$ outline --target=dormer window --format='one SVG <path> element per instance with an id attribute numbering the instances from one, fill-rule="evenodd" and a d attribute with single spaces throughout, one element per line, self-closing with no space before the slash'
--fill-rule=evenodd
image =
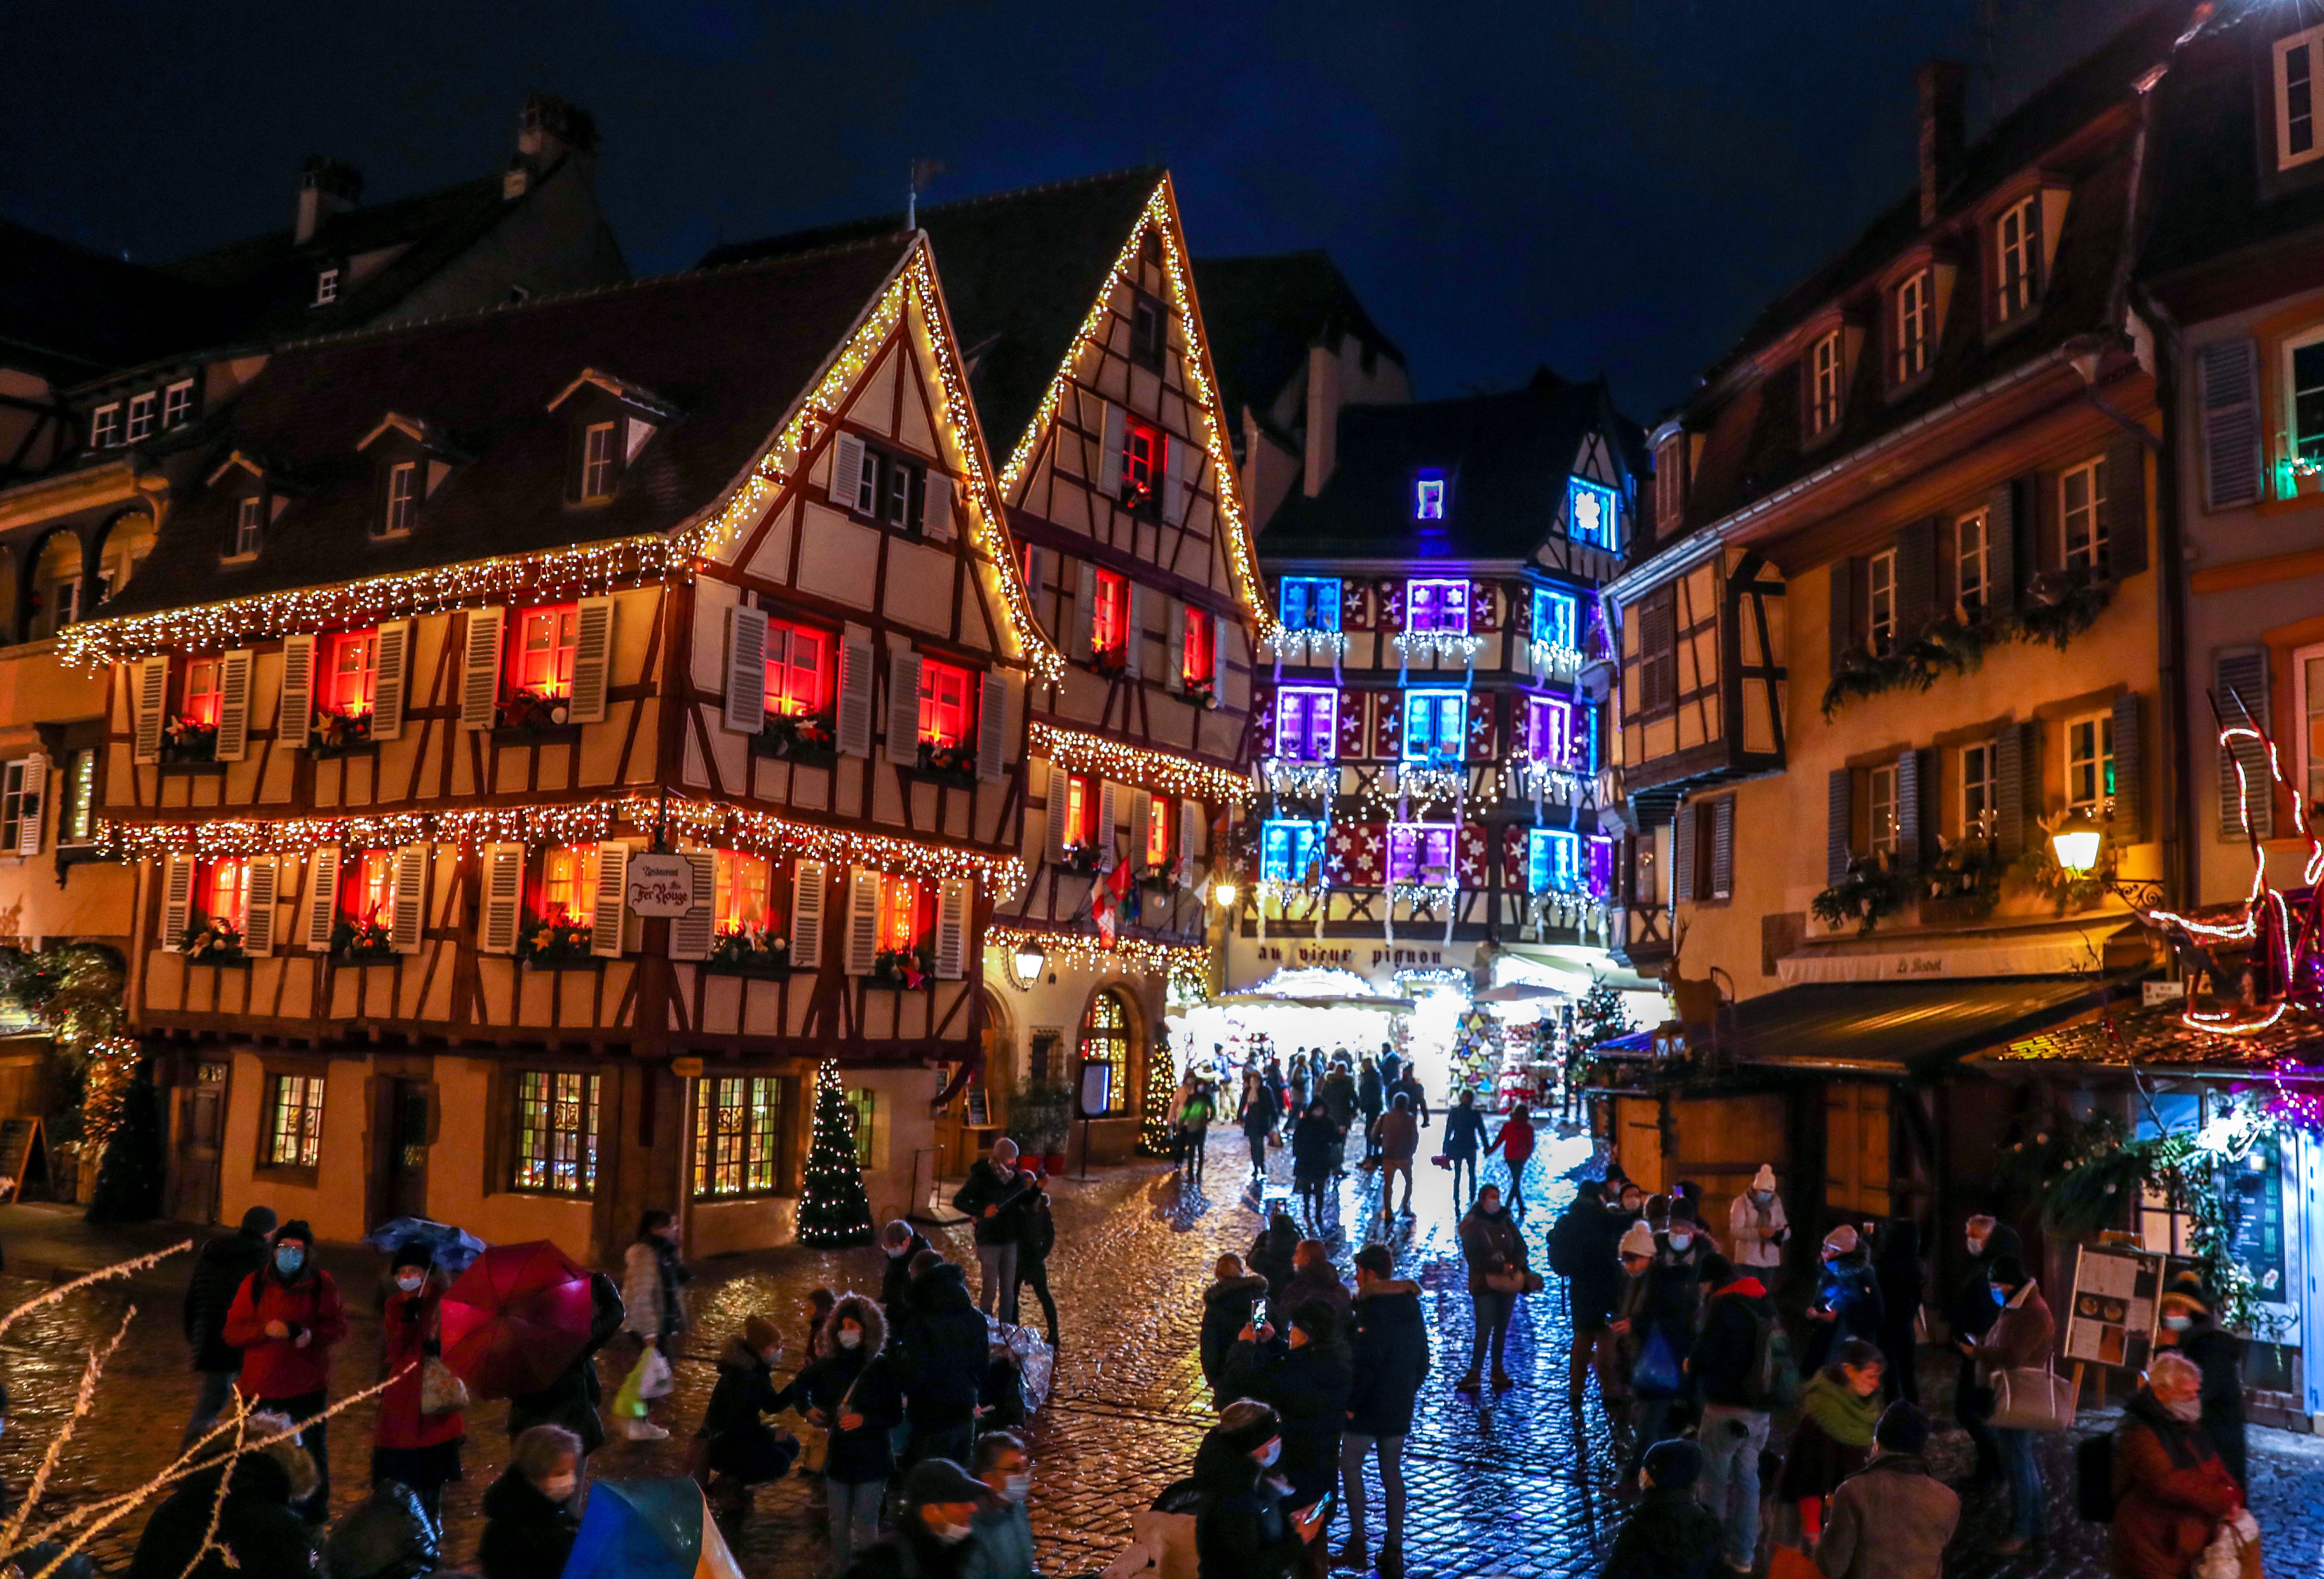
<path id="1" fill-rule="evenodd" d="M 190 419 L 195 383 L 189 378 L 169 385 L 163 393 L 161 422 L 164 429 L 172 429 L 183 424 Z"/>
<path id="2" fill-rule="evenodd" d="M 2038 197 L 2028 197 L 2006 208 L 1996 222 L 1994 233 L 1996 262 L 1995 315 L 1996 322 L 2013 322 L 2031 309 L 2039 288 L 2041 253 Z"/>
<path id="3" fill-rule="evenodd" d="M 1573 540 L 1611 550 L 1616 548 L 1617 499 L 1612 489 L 1576 477 L 1569 480 L 1568 535 Z"/>
<path id="4" fill-rule="evenodd" d="M 1442 474 L 1437 472 L 1423 472 L 1416 479 L 1414 510 L 1415 519 L 1420 521 L 1442 521 L 1444 517 L 1445 494 L 1445 481 Z"/>
<path id="5" fill-rule="evenodd" d="M 1894 357 L 1891 380 L 1901 386 L 1917 377 L 1928 368 L 1931 355 L 1934 318 L 1931 271 L 1924 270 L 1908 276 L 1894 289 Z"/>
<path id="6" fill-rule="evenodd" d="M 1167 340 L 1167 313 L 1160 301 L 1141 292 L 1134 296 L 1131 306 L 1130 358 L 1135 364 L 1157 371 L 1161 368 Z"/>
<path id="7" fill-rule="evenodd" d="M 608 499 L 613 495 L 618 455 L 617 440 L 618 424 L 610 421 L 589 424 L 585 432 L 580 491 L 580 496 L 586 503 Z"/>
<path id="8" fill-rule="evenodd" d="M 1133 512 L 1148 506 L 1154 502 L 1163 469 L 1166 439 L 1158 428 L 1133 418 L 1126 421 L 1121 468 L 1121 504 Z"/>
<path id="9" fill-rule="evenodd" d="M 253 494 L 237 500 L 233 554 L 236 558 L 254 557 L 259 550 L 265 512 L 265 501 L 263 495 Z"/>
<path id="10" fill-rule="evenodd" d="M 324 267 L 318 272 L 313 304 L 318 307 L 334 303 L 339 297 L 341 282 L 341 271 L 337 266 Z"/>
<path id="11" fill-rule="evenodd" d="M 842 433 L 835 443 L 834 480 L 830 496 L 833 503 L 861 517 L 899 531 L 915 531 L 921 528 L 926 490 L 925 473 L 922 467 L 870 446 L 853 434 Z"/>
<path id="12" fill-rule="evenodd" d="M 134 444 L 149 437 L 154 429 L 158 401 L 158 393 L 149 391 L 132 397 L 127 407 L 126 441 Z"/>
<path id="13" fill-rule="evenodd" d="M 1681 524 L 1684 495 L 1687 448 L 1686 437 L 1682 431 L 1666 438 L 1656 449 L 1655 471 L 1655 518 L 1658 528 L 1666 532 Z"/>
<path id="14" fill-rule="evenodd" d="M 415 522 L 420 494 L 420 467 L 417 462 L 407 461 L 393 464 L 389 470 L 384 511 L 382 520 L 381 536 L 394 536 L 407 533 Z"/>
<path id="15" fill-rule="evenodd" d="M 1841 406 L 1842 363 L 1841 330 L 1835 328 L 1818 337 L 1812 346 L 1809 360 L 1809 430 L 1811 437 L 1823 434 L 1838 425 Z"/>
<path id="16" fill-rule="evenodd" d="M 2279 171 L 2305 164 L 2324 154 L 2324 144 L 2318 142 L 2315 97 L 2317 68 L 2320 50 L 2324 51 L 2324 27 L 2316 27 L 2277 40 L 2273 48 L 2276 165 Z"/>
<path id="17" fill-rule="evenodd" d="M 96 408 L 90 417 L 89 443 L 92 448 L 116 447 L 121 441 L 121 427 L 122 407 L 117 402 Z"/>

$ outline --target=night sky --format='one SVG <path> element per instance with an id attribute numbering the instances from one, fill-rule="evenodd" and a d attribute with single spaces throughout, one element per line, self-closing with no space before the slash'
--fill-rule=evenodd
<path id="1" fill-rule="evenodd" d="M 943 159 L 936 202 L 1152 161 L 1170 165 L 1198 256 L 1324 247 L 1410 359 L 1423 396 L 1508 386 L 1543 361 L 1571 377 L 1607 374 L 1628 411 L 1650 423 L 1738 333 L 1756 308 L 1839 246 L 1914 179 L 1914 69 L 1937 54 L 1970 64 L 1972 131 L 2141 8 L 2132 0 L 1560 0 L 1496 6 L 1348 1 L 1292 5 L 1001 4 L 783 6 L 641 0 L 313 7 L 26 2 L 13 8 L 0 83 L 9 110 L 0 214 L 90 245 L 154 263 L 288 223 L 297 168 L 309 152 L 350 160 L 379 200 L 498 170 L 524 92 L 546 88 L 591 109 L 604 135 L 601 194 L 633 271 L 683 268 L 713 244 L 899 206 L 909 157 Z"/>

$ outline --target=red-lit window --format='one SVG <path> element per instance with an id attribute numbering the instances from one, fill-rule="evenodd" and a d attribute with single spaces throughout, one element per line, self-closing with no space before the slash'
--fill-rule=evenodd
<path id="1" fill-rule="evenodd" d="M 1092 614 L 1092 648 L 1096 653 L 1120 653 L 1126 650 L 1130 633 L 1130 587 L 1127 578 L 1112 571 L 1097 570 L 1094 578 L 1094 605 Z"/>
<path id="2" fill-rule="evenodd" d="M 715 853 L 715 927 L 719 934 L 764 930 L 769 922 L 770 863 L 764 856 L 742 853 L 722 851 Z"/>
<path id="3" fill-rule="evenodd" d="M 1170 866 L 1176 859 L 1176 837 L 1178 809 L 1176 802 L 1166 797 L 1156 797 L 1151 800 L 1149 818 L 1145 832 L 1145 864 L 1149 871 L 1162 871 Z"/>
<path id="4" fill-rule="evenodd" d="M 932 922 L 933 897 L 930 887 L 909 878 L 886 876 L 881 882 L 879 923 L 879 949 L 882 952 L 915 951 L 927 938 Z"/>
<path id="5" fill-rule="evenodd" d="M 594 913 L 595 871 L 595 850 L 567 847 L 549 850 L 544 856 L 537 911 L 541 919 L 551 921 L 563 919 L 585 923 Z"/>
<path id="6" fill-rule="evenodd" d="M 325 706 L 351 717 L 370 716 L 374 708 L 376 676 L 377 633 L 374 630 L 340 633 L 332 638 L 328 665 L 325 672 Z"/>
<path id="7" fill-rule="evenodd" d="M 203 918 L 241 932 L 246 926 L 248 908 L 249 861 L 245 857 L 224 857 L 208 863 L 200 871 L 198 888 L 198 911 Z"/>
<path id="8" fill-rule="evenodd" d="M 1101 795 L 1098 780 L 1092 775 L 1074 774 L 1068 776 L 1066 782 L 1067 799 L 1065 824 L 1065 843 L 1069 845 L 1089 846 L 1097 841 Z"/>
<path id="9" fill-rule="evenodd" d="M 184 686 L 182 716 L 205 725 L 216 726 L 219 720 L 222 688 L 222 659 L 211 657 L 191 659 L 189 663 Z"/>
<path id="10" fill-rule="evenodd" d="M 1216 617 L 1204 611 L 1189 608 L 1185 612 L 1185 642 L 1181 669 L 1182 688 L 1191 692 L 1214 685 L 1216 671 Z"/>
<path id="11" fill-rule="evenodd" d="M 829 667 L 833 642 L 829 633 L 771 621 L 767 628 L 767 679 L 765 706 L 767 713 L 781 716 L 806 716 L 819 712 L 830 704 Z"/>
<path id="12" fill-rule="evenodd" d="M 938 745 L 963 745 L 974 739 L 976 677 L 965 669 L 932 660 L 924 660 L 921 666 L 918 738 Z"/>
<path id="13" fill-rule="evenodd" d="M 1121 499 L 1124 505 L 1134 509 L 1153 500 L 1162 475 L 1166 439 L 1158 428 L 1131 418 L 1126 422 L 1121 470 Z"/>
<path id="14" fill-rule="evenodd" d="M 388 927 L 392 923 L 396 853 L 390 850 L 371 850 L 363 852 L 350 872 L 346 898 L 346 907 L 352 920 Z"/>
<path id="15" fill-rule="evenodd" d="M 576 604 L 521 611 L 517 617 L 511 659 L 511 680 L 514 688 L 540 697 L 567 697 L 571 695 L 578 612 Z"/>

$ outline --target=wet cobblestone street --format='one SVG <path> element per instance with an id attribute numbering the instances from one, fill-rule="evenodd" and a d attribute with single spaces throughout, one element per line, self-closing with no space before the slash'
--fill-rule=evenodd
<path id="1" fill-rule="evenodd" d="M 1059 1242 L 1050 1265 L 1064 1339 L 1055 1390 L 1031 1428 L 1036 1464 L 1031 1514 L 1046 1574 L 1094 1574 L 1129 1540 L 1130 1512 L 1185 1472 L 1212 1416 L 1195 1354 L 1201 1293 L 1217 1253 L 1245 1250 L 1259 1223 L 1240 1191 L 1248 1168 L 1240 1139 L 1220 1131 L 1211 1141 L 1207 1190 L 1185 1189 L 1164 1164 L 1139 1164 L 1055 1185 Z M 1422 1283 L 1436 1350 L 1405 1459 L 1412 1500 L 1406 1552 L 1414 1576 L 1594 1574 L 1623 1515 L 1609 1424 L 1595 1395 L 1577 1412 L 1564 1401 L 1565 1325 L 1559 1288 L 1521 1303 L 1508 1348 L 1516 1390 L 1481 1404 L 1452 1391 L 1467 1359 L 1470 1312 L 1447 1174 L 1423 1165 L 1415 1218 L 1400 1220 L 1392 1236 L 1405 1274 Z M 86 1294 L 24 1318 L 0 1343 L 11 1407 L 0 1473 L 19 1494 L 71 1399 L 88 1346 L 108 1338 L 130 1303 L 140 1310 L 55 1484 L 65 1501 L 133 1488 L 170 1459 L 193 1396 L 174 1294 L 115 1290 Z M 795 1341 L 807 1290 L 877 1285 L 879 1253 L 867 1250 L 832 1253 L 792 1251 L 700 1264 L 675 1399 L 657 1408 L 670 1441 L 612 1444 L 591 1463 L 596 1477 L 678 1473 L 713 1378 L 712 1358 L 750 1310 L 768 1310 Z M 2324 1574 L 2324 1449 L 2312 1438 L 2254 1431 L 2255 1498 L 2267 1536 L 2270 1575 Z M 2071 1508 L 2070 1445 L 2044 1443 L 2056 1537 L 2047 1554 L 2006 1561 L 1978 1556 L 2001 1531 L 1997 1505 L 1971 1503 L 1948 1574 L 2101 1575 L 2105 1528 L 2076 1523 Z M 732 1537 L 748 1574 L 807 1579 L 824 1571 L 825 1531 L 818 1486 L 795 1479 L 762 1490 L 754 1517 Z M 447 1489 L 449 1558 L 469 1560 L 482 1527 L 475 1502 L 506 1460 L 501 1405 L 470 1413 L 466 1482 Z M 343 1507 L 364 1492 L 372 1422 L 365 1404 L 331 1423 L 335 1500 Z M 1571 1188 L 1544 1175 L 1579 1156 L 1553 1148 L 1535 1159 L 1526 1231 L 1544 1268 L 1547 1228 Z M 376 1379 L 376 1324 L 360 1320 L 335 1357 L 335 1393 L 357 1390 Z M 1340 1196 L 1343 1272 L 1378 1196 L 1352 1168 Z M 111 1530 L 95 1549 L 115 1572 L 133 1546 L 142 1513 Z M 1966 1439 L 1947 1430 L 1933 1447 L 1941 1471 L 1957 1481 L 1967 1464 Z M 976 1279 L 966 1227 L 929 1233 Z M 38 1292 L 37 1283 L 1 1279 L 11 1304 Z M 351 1309 L 372 1307 L 368 1286 L 343 1289 Z M 171 1284 L 183 1279 L 183 1258 L 162 1268 Z M 607 1362 L 607 1397 L 620 1380 Z"/>

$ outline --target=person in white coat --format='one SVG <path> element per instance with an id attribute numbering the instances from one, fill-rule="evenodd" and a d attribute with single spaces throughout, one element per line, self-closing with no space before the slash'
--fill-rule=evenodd
<path id="1" fill-rule="evenodd" d="M 1738 1194 L 1731 1202 L 1729 1215 L 1730 1259 L 1737 1267 L 1748 1270 L 1772 1295 L 1775 1288 L 1783 1263 L 1783 1247 L 1788 1238 L 1789 1225 L 1783 1203 L 1776 1192 L 1776 1177 L 1771 1164 L 1761 1164 L 1746 1192 Z"/>

